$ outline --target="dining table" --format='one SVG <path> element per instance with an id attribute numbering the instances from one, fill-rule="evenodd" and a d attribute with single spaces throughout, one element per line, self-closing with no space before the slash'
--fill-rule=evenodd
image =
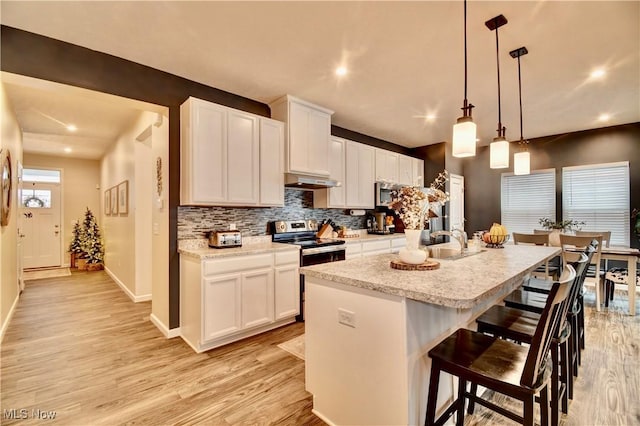
<path id="1" fill-rule="evenodd" d="M 601 252 L 601 260 L 608 260 L 623 261 L 627 262 L 628 277 L 633 277 L 627 281 L 628 289 L 629 315 L 635 316 L 636 312 L 636 281 L 637 265 L 640 260 L 640 250 L 636 248 L 632 248 L 621 246 L 611 246 L 609 247 L 602 247 Z M 601 310 L 598 306 L 596 310 Z"/>

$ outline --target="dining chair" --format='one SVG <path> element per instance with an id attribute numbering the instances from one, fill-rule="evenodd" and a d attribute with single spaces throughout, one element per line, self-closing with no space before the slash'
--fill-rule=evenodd
<path id="1" fill-rule="evenodd" d="M 615 284 L 621 284 L 628 285 L 629 275 L 629 270 L 626 268 L 610 268 L 606 273 L 604 279 L 604 299 L 605 299 L 604 303 L 605 307 L 609 307 L 609 301 L 613 300 L 615 291 Z M 635 280 L 636 278 L 636 286 L 640 286 L 640 270 L 637 270 Z"/>
<path id="2" fill-rule="evenodd" d="M 603 247 L 610 248 L 611 231 L 575 231 L 575 236 L 581 236 L 594 237 L 600 235 L 602 236 L 602 241 Z M 608 264 L 608 260 L 604 259 L 599 272 L 599 280 L 604 281 L 604 277 L 609 268 Z M 594 265 L 590 265 L 588 272 L 588 277 L 593 278 L 596 276 L 596 270 Z"/>
<path id="3" fill-rule="evenodd" d="M 534 426 L 534 406 L 537 396 L 539 400 L 542 426 L 548 424 L 549 405 L 548 390 L 552 372 L 552 364 L 550 350 L 553 334 L 561 320 L 561 307 L 569 295 L 572 283 L 576 276 L 572 267 L 568 265 L 569 271 L 564 280 L 554 283 L 532 337 L 531 344 L 527 347 L 475 331 L 461 328 L 452 334 L 430 350 L 428 354 L 432 361 L 425 425 L 442 425 L 455 413 L 457 413 L 456 425 L 464 424 L 465 402 L 469 400 L 468 412 L 472 415 L 476 402 L 512 420 L 528 426 Z M 436 407 L 439 382 L 441 371 L 459 377 L 458 394 L 457 398 L 436 421 Z M 475 390 L 478 385 L 522 401 L 522 416 L 466 390 L 468 381 Z"/>
<path id="4" fill-rule="evenodd" d="M 547 234 L 538 233 L 530 234 L 512 232 L 512 234 L 515 245 L 524 244 L 547 246 L 549 245 L 549 239 Z M 544 266 L 540 266 L 531 274 L 536 276 L 541 275 L 545 278 L 558 278 L 560 271 L 560 267 L 557 265 L 550 264 L 550 261 L 546 261 Z"/>

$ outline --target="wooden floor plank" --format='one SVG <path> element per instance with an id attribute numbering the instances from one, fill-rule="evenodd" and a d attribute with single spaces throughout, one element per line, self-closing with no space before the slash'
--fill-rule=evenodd
<path id="1" fill-rule="evenodd" d="M 68 425 L 108 425 L 121 424 L 144 425 L 197 425 L 204 424 L 227 425 L 252 424 L 319 425 L 325 424 L 312 413 L 312 397 L 304 390 L 304 362 L 276 346 L 303 333 L 305 325 L 298 323 L 200 354 L 196 353 L 179 338 L 167 341 L 149 320 L 151 307 L 149 302 L 134 304 L 104 272 L 74 272 L 72 276 L 29 281 L 9 326 L 1 349 L 0 392 L 0 410 L 17 409 L 56 411 L 56 418 L 47 422 Z M 563 425 L 619 425 L 640 424 L 640 404 L 637 396 L 640 390 L 640 318 L 626 316 L 627 298 L 623 295 L 618 295 L 609 310 L 595 312 L 592 299 L 588 298 L 586 315 L 587 345 L 569 414 L 560 418 Z M 465 420 L 466 425 L 507 424 L 511 422 L 479 406 L 476 413 Z M 3 418 L 1 424 L 34 424 L 43 422 L 34 418 L 15 420 Z"/>

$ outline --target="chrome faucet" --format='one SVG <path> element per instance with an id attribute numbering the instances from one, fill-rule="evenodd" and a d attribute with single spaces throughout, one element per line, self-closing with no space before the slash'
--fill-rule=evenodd
<path id="1" fill-rule="evenodd" d="M 467 248 L 468 239 L 466 232 L 455 227 L 452 231 L 436 231 L 430 234 L 430 238 L 434 238 L 438 236 L 449 236 L 455 238 L 459 243 L 461 248 L 461 252 L 464 252 Z"/>

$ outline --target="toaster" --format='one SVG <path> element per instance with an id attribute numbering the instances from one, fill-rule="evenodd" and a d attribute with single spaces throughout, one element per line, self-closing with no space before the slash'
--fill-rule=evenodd
<path id="1" fill-rule="evenodd" d="M 223 231 L 211 231 L 209 234 L 209 239 L 208 243 L 209 247 L 215 248 L 238 247 L 242 246 L 242 239 L 241 232 L 237 230 L 227 230 Z"/>

